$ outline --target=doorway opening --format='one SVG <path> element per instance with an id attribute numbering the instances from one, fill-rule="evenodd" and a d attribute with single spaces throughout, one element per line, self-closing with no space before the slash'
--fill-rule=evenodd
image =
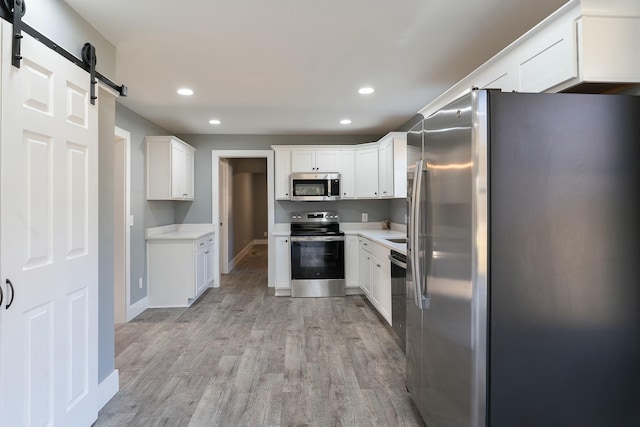
<path id="1" fill-rule="evenodd" d="M 274 222 L 273 150 L 236 150 L 220 151 L 214 150 L 212 161 L 212 216 L 216 230 L 215 261 L 218 265 L 213 268 L 217 275 L 213 282 L 219 287 L 220 275 L 229 273 L 242 257 L 250 253 L 255 245 L 268 245 L 268 286 L 273 287 L 273 254 L 272 233 Z"/>
<path id="2" fill-rule="evenodd" d="M 115 126 L 114 151 L 114 317 L 115 323 L 124 323 L 130 320 L 130 227 L 131 223 L 130 206 L 130 133 Z"/>

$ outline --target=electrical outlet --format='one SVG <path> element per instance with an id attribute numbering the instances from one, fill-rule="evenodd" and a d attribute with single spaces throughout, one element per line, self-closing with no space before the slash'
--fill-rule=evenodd
<path id="1" fill-rule="evenodd" d="M 368 222 L 368 213 L 363 212 L 361 215 L 362 215 L 362 222 Z"/>
<path id="2" fill-rule="evenodd" d="M 144 278 L 140 277 L 138 283 L 138 288 L 141 289 L 143 288 L 143 279 Z"/>
<path id="3" fill-rule="evenodd" d="M 264 237 L 267 237 L 267 233 L 266 230 L 263 234 Z"/>

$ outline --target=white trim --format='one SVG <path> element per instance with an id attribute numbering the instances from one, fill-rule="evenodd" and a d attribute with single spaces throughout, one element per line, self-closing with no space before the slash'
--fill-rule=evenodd
<path id="1" fill-rule="evenodd" d="M 130 306 L 130 309 L 127 314 L 127 321 L 129 321 L 133 319 L 146 310 L 149 306 L 148 300 L 148 296 L 145 296 L 145 297 Z"/>
<path id="2" fill-rule="evenodd" d="M 115 125 L 114 132 L 114 140 L 123 140 L 125 145 L 125 162 L 124 166 L 125 172 L 125 199 L 124 204 L 125 226 L 125 303 L 125 320 L 127 321 L 136 316 L 131 316 L 131 304 L 130 300 L 131 284 L 131 228 L 133 225 L 131 217 L 131 133 Z"/>
<path id="3" fill-rule="evenodd" d="M 356 295 L 364 295 L 363 289 L 358 286 L 354 286 L 352 287 L 346 287 L 345 292 L 347 296 Z"/>
<path id="4" fill-rule="evenodd" d="M 119 390 L 119 372 L 116 368 L 110 375 L 101 382 L 98 385 L 96 396 L 97 411 L 99 411 L 116 395 Z"/>
<path id="5" fill-rule="evenodd" d="M 220 191 L 218 183 L 220 159 L 227 158 L 266 158 L 267 162 L 267 199 L 268 221 L 268 286 L 273 287 L 275 283 L 275 257 L 272 231 L 275 224 L 274 185 L 274 154 L 273 150 L 212 150 L 212 221 L 215 230 L 214 247 L 214 284 L 220 284 L 220 246 L 221 242 L 219 228 L 220 220 L 219 203 Z"/>
<path id="6" fill-rule="evenodd" d="M 254 245 L 268 245 L 268 239 L 256 239 L 251 243 Z"/>
<path id="7" fill-rule="evenodd" d="M 231 271 L 239 263 L 241 259 L 247 255 L 253 247 L 254 246 L 254 242 L 250 242 L 249 244 L 245 246 L 242 251 L 241 251 L 229 262 L 228 271 Z"/>
<path id="8" fill-rule="evenodd" d="M 275 292 L 274 295 L 277 296 L 291 296 L 291 289 L 289 288 L 275 288 Z"/>

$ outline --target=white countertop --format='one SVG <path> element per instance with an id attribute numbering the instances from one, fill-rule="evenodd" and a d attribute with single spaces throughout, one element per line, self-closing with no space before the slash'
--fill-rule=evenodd
<path id="1" fill-rule="evenodd" d="M 346 235 L 356 235 L 364 237 L 373 241 L 376 243 L 388 248 L 406 255 L 406 243 L 395 243 L 386 239 L 395 238 L 406 238 L 406 233 L 394 230 L 370 229 L 348 229 L 344 231 Z"/>
<path id="2" fill-rule="evenodd" d="M 213 224 L 171 224 L 163 226 L 147 228 L 145 232 L 146 238 L 148 240 L 194 240 L 213 233 L 214 231 Z"/>

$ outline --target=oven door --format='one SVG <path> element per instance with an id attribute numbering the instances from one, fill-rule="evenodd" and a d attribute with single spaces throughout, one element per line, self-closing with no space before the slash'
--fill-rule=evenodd
<path id="1" fill-rule="evenodd" d="M 291 236 L 291 280 L 344 279 L 344 236 Z"/>

